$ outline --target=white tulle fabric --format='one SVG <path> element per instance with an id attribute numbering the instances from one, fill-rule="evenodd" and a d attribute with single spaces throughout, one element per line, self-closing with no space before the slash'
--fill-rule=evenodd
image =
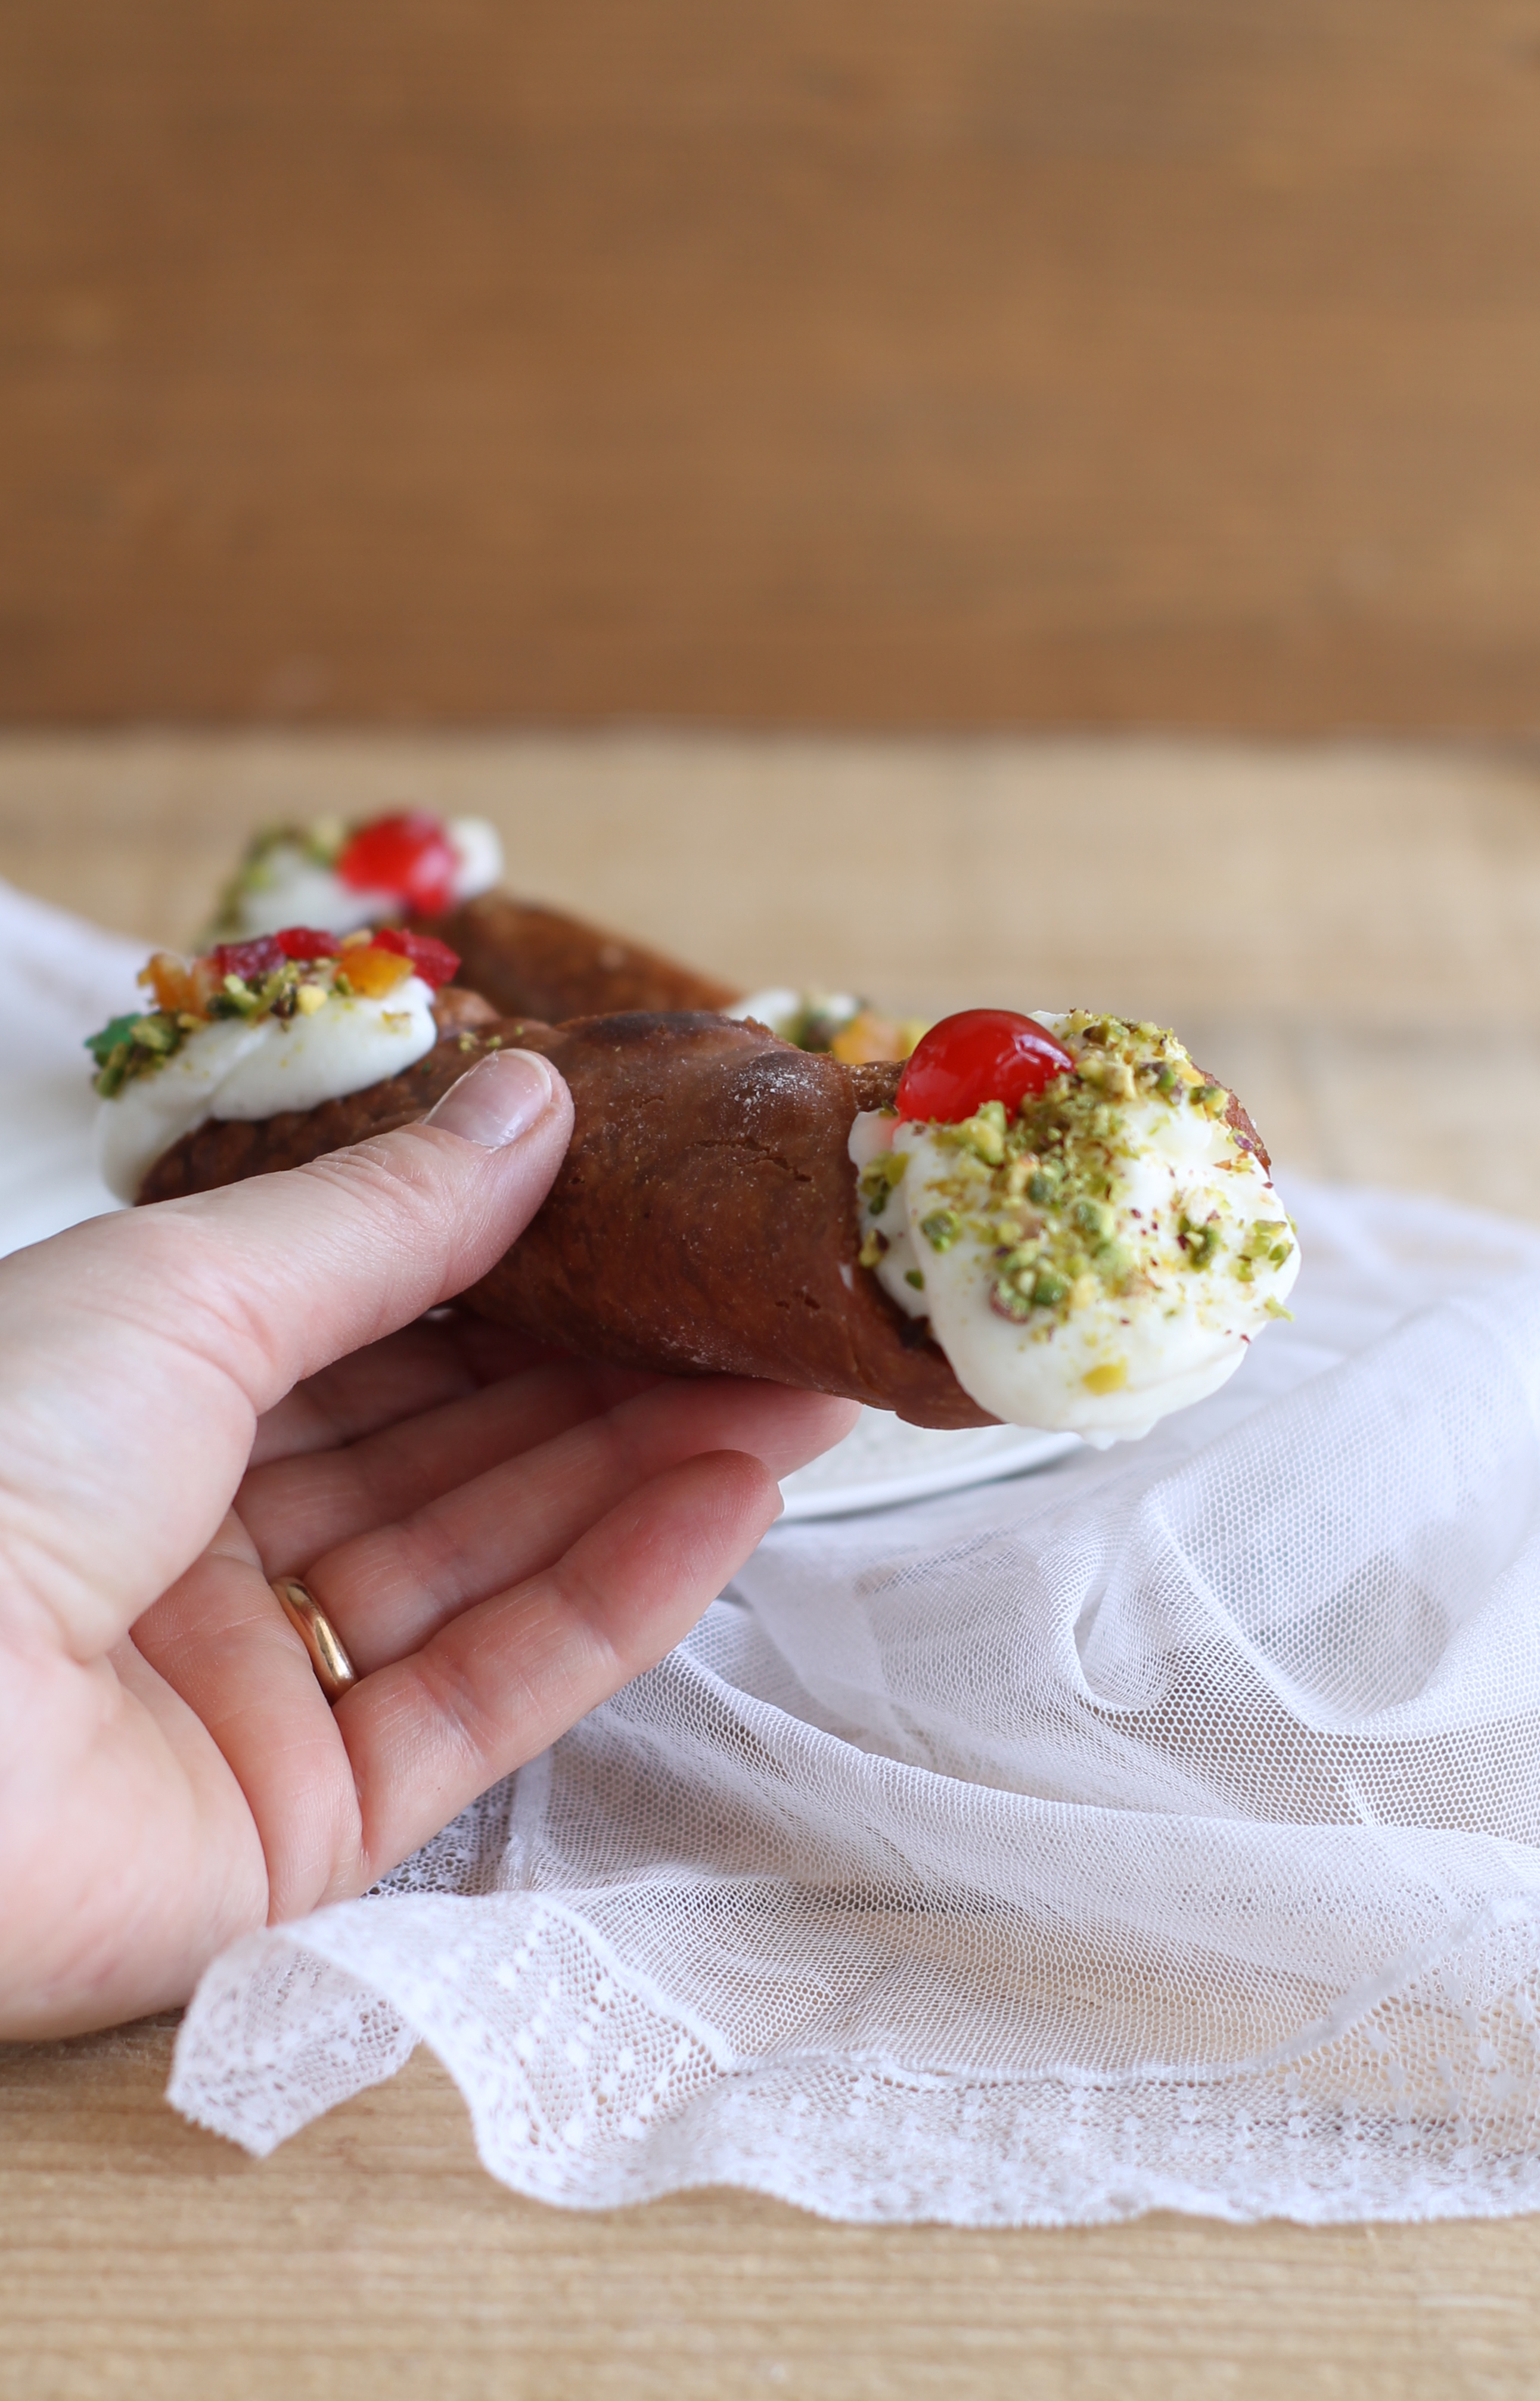
<path id="1" fill-rule="evenodd" d="M 238 1944 L 210 1970 L 181 2030 L 171 2095 L 184 2111 L 260 2153 L 429 2042 L 464 2092 L 487 2168 L 517 2188 L 566 2204 L 602 2206 L 702 2182 L 737 2182 L 847 2218 L 1063 2223 L 1167 2205 L 1242 2218 L 1479 2216 L 1540 2204 L 1540 1231 L 1403 1198 L 1289 1189 L 1305 1247 L 1296 1324 L 1271 1330 L 1231 1387 L 1137 1447 L 1070 1458 L 1028 1478 L 862 1519 L 778 1529 L 683 1649 L 467 1814 L 370 1898 Z M 93 1172 L 82 1036 L 131 999 L 139 949 L 0 887 L 0 990 L 12 1039 L 1 1080 L 0 1251 L 113 1204 Z"/>
<path id="2" fill-rule="evenodd" d="M 1153 2207 L 1314 2220 L 1494 2214 L 1540 2204 L 1540 1232 L 1404 1198 L 1291 1190 L 1306 1256 L 1296 1324 L 1271 1331 L 1228 1390 L 1138 1445 L 1070 1459 L 1021 1480 L 863 1519 L 777 1530 L 685 1646 L 468 1814 L 371 1897 L 239 1943 L 210 1970 L 181 2030 L 170 2097 L 189 2116 L 261 2153 L 428 2042 L 458 2083 L 490 2172 L 546 2201 L 597 2208 L 708 2182 L 750 2186 L 841 2218 L 1000 2224 L 1102 2220 Z"/>
<path id="3" fill-rule="evenodd" d="M 451 1827 L 373 1897 L 238 1945 L 211 1969 L 182 2027 L 171 2092 L 187 2114 L 260 2152 L 430 2043 L 465 2093 L 486 2166 L 514 2188 L 566 2204 L 602 2206 L 702 2182 L 737 2182 L 847 2218 L 1063 2223 L 1165 2205 L 1242 2218 L 1479 2216 L 1540 2204 L 1540 1231 L 1405 1199 L 1293 1189 L 1305 1250 L 1296 1325 L 1272 1329 L 1227 1390 L 1133 1448 L 1076 1456 L 1025 1479 L 859 1520 L 779 1529 L 683 1649 Z M 131 999 L 140 949 L 0 886 L 0 992 L 11 1041 L 0 1077 L 0 1251 L 114 1204 L 94 1173 L 81 1037 Z"/>

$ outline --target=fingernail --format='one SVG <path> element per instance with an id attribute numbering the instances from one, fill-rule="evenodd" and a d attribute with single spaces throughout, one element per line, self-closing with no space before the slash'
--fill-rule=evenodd
<path id="1" fill-rule="evenodd" d="M 555 1089 L 551 1071 L 542 1056 L 520 1050 L 506 1050 L 483 1059 L 445 1092 L 422 1121 L 490 1150 L 508 1146 L 527 1132 L 548 1109 Z"/>

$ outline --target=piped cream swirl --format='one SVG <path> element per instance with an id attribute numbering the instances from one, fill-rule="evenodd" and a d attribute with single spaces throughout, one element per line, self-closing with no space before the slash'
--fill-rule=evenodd
<path id="1" fill-rule="evenodd" d="M 154 1162 L 177 1142 L 209 1119 L 261 1120 L 286 1110 L 307 1110 L 402 1073 L 429 1050 L 438 1037 L 431 989 L 413 975 L 381 999 L 331 993 L 312 1014 L 216 1021 L 190 1033 L 172 1055 L 101 1104 L 97 1128 L 98 1164 L 103 1179 L 117 1199 L 131 1203 Z"/>
<path id="2" fill-rule="evenodd" d="M 404 912 L 400 894 L 388 889 L 359 889 L 339 876 L 322 855 L 329 844 L 320 834 L 308 843 L 297 836 L 263 840 L 240 872 L 225 899 L 223 929 L 228 938 L 252 938 L 295 926 L 312 926 L 337 935 L 399 920 Z M 465 817 L 446 820 L 443 829 L 457 860 L 450 906 L 457 907 L 497 885 L 503 871 L 503 851 L 497 830 L 485 819 Z"/>
<path id="3" fill-rule="evenodd" d="M 856 1118 L 849 1146 L 859 1178 L 863 1261 L 907 1315 L 926 1318 L 964 1391 L 1003 1422 L 1078 1432 L 1095 1443 L 1143 1435 L 1160 1418 L 1213 1392 L 1237 1368 L 1250 1341 L 1282 1308 L 1299 1269 L 1298 1245 L 1265 1167 L 1226 1119 L 1229 1096 L 1196 1071 L 1173 1036 L 1077 1013 L 1040 1018 L 1073 1052 L 1081 1074 L 1011 1121 L 996 1104 L 964 1127 L 922 1126 L 879 1111 Z"/>

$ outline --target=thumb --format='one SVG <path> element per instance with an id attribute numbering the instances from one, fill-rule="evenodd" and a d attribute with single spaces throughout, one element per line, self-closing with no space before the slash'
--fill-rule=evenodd
<path id="1" fill-rule="evenodd" d="M 76 1658 L 102 1652 L 196 1558 L 221 1525 L 249 1458 L 255 1420 L 302 1379 L 413 1320 L 484 1274 L 538 1209 L 567 1147 L 573 1105 L 560 1075 L 538 1054 L 506 1050 L 478 1062 L 419 1125 L 381 1135 L 294 1170 L 86 1224 L 0 1262 L 0 1343 L 8 1369 L 0 1406 L 0 1621 L 42 1611 Z"/>

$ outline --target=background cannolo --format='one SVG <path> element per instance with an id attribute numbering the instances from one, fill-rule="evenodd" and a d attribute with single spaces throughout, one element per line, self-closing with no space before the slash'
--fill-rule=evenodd
<path id="1" fill-rule="evenodd" d="M 464 981 L 506 1014 L 559 1022 L 574 1017 L 626 1010 L 718 1011 L 754 1018 L 800 1049 L 832 1051 L 852 1064 L 907 1056 L 924 1023 L 881 1017 L 854 995 L 773 988 L 744 996 L 737 987 L 562 912 L 499 890 L 503 853 L 495 829 L 483 819 L 448 819 L 416 809 L 348 825 L 338 819 L 271 828 L 257 835 L 222 897 L 213 935 L 236 942 L 297 925 L 323 927 L 339 936 L 374 925 L 399 923 L 441 940 L 459 954 Z"/>

